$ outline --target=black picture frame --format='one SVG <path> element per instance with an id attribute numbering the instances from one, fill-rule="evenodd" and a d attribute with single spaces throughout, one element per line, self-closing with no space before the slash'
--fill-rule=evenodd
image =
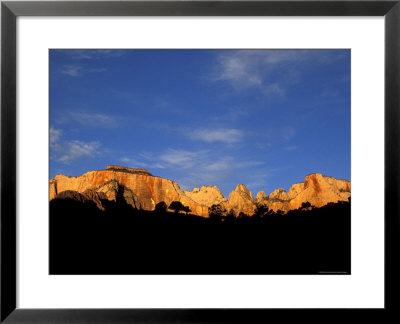
<path id="1" fill-rule="evenodd" d="M 280 321 L 296 316 L 296 320 L 342 320 L 350 315 L 356 315 L 359 321 L 364 319 L 382 321 L 397 315 L 400 304 L 399 294 L 400 258 L 400 195 L 399 191 L 400 173 L 400 44 L 400 0 L 362 1 L 293 1 L 268 1 L 121 1 L 81 1 L 2 1 L 1 6 L 1 242 L 1 260 L 0 321 L 6 323 L 141 323 L 198 323 L 207 322 L 218 323 L 235 322 L 240 323 L 265 322 L 278 315 Z M 385 16 L 385 305 L 384 309 L 22 309 L 16 308 L 16 176 L 16 20 L 17 16 Z"/>

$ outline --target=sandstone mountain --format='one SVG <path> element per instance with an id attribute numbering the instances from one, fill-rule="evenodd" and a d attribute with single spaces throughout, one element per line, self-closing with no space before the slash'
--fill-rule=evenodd
<path id="1" fill-rule="evenodd" d="M 238 216 L 240 212 L 251 216 L 259 203 L 275 211 L 281 210 L 283 212 L 300 208 L 304 202 L 309 202 L 312 206 L 321 207 L 332 202 L 347 201 L 351 195 L 351 183 L 346 180 L 338 180 L 332 177 L 327 177 L 317 173 L 306 176 L 304 182 L 292 185 L 288 193 L 282 188 L 273 191 L 268 197 L 264 191 L 257 192 L 256 199 L 244 184 L 239 184 L 230 194 L 227 200 L 216 186 L 204 186 L 200 188 L 196 188 L 192 191 L 183 191 L 176 182 L 152 175 L 146 169 L 135 169 L 109 165 L 105 170 L 91 171 L 77 177 L 58 175 L 50 180 L 49 186 L 50 200 L 68 198 L 83 202 L 88 201 L 93 201 L 99 209 L 105 210 L 102 201 L 115 201 L 122 198 L 129 205 L 136 209 L 153 210 L 158 202 L 164 202 L 168 205 L 173 201 L 180 201 L 183 205 L 188 206 L 193 214 L 208 217 L 208 208 L 218 204 L 228 211 L 232 210 Z"/>
<path id="2" fill-rule="evenodd" d="M 228 211 L 232 209 L 237 216 L 241 212 L 247 215 L 253 215 L 256 205 L 256 201 L 253 196 L 252 192 L 248 190 L 244 184 L 238 184 L 235 190 L 230 193 L 228 201 L 223 205 Z"/>
<path id="3" fill-rule="evenodd" d="M 347 201 L 351 195 L 351 185 L 350 181 L 344 180 L 338 180 L 332 177 L 327 177 L 317 173 L 306 175 L 304 183 L 297 183 L 293 185 L 288 192 L 282 189 L 275 190 L 270 196 L 265 199 L 260 199 L 256 202 L 267 205 L 271 209 L 275 211 L 279 210 L 286 212 L 301 207 L 303 203 L 308 202 L 315 207 L 321 207 L 330 203 L 336 203 L 340 201 Z"/>
<path id="4" fill-rule="evenodd" d="M 202 216 L 208 216 L 208 207 L 198 203 L 193 200 L 184 193 L 176 182 L 151 175 L 147 170 L 141 169 L 135 169 L 116 166 L 107 166 L 106 170 L 90 171 L 78 177 L 73 177 L 62 175 L 58 175 L 50 180 L 50 201 L 64 191 L 71 190 L 79 193 L 83 193 L 88 189 L 106 193 L 107 199 L 112 200 L 115 184 L 122 186 L 126 190 L 130 190 L 133 194 L 127 194 L 132 202 L 131 205 L 135 208 L 147 210 L 153 210 L 156 204 L 163 201 L 168 205 L 173 201 L 180 201 L 191 209 L 192 213 Z"/>

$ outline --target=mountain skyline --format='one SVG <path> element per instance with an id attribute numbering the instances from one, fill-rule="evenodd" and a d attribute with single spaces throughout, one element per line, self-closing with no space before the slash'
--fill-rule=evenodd
<path id="1" fill-rule="evenodd" d="M 160 202 L 168 206 L 174 202 L 179 202 L 188 207 L 193 214 L 201 216 L 208 217 L 211 207 L 217 205 L 227 212 L 231 211 L 237 216 L 242 213 L 246 215 L 253 215 L 258 206 L 264 206 L 273 212 L 284 213 L 301 208 L 305 204 L 314 207 L 322 207 L 331 203 L 348 202 L 351 196 L 351 183 L 346 180 L 342 180 L 316 173 L 305 176 L 304 182 L 292 184 L 290 190 L 286 191 L 281 188 L 277 188 L 268 195 L 264 191 L 260 191 L 255 195 L 243 184 L 238 184 L 227 198 L 222 194 L 217 186 L 203 186 L 199 188 L 195 188 L 191 191 L 182 190 L 177 182 L 151 174 L 146 169 L 134 169 L 121 166 L 109 165 L 103 170 L 97 170 L 89 171 L 77 177 L 72 177 L 65 175 L 58 175 L 49 181 L 50 201 L 60 199 L 76 199 L 80 201 L 92 201 L 103 211 L 103 203 L 111 201 L 125 204 L 137 210 L 153 211 Z"/>
<path id="2" fill-rule="evenodd" d="M 189 192 L 181 190 L 178 184 L 170 180 L 149 174 L 146 170 L 110 165 L 103 170 L 89 171 L 78 177 L 59 175 L 49 181 L 50 250 L 49 274 L 143 274 L 336 274 L 351 274 L 351 183 L 318 174 L 307 175 L 302 183 L 292 185 L 290 191 L 276 190 L 268 196 L 258 193 L 256 199 L 244 185 L 238 185 L 226 199 L 216 187 L 204 187 Z"/>
<path id="3" fill-rule="evenodd" d="M 279 187 L 288 190 L 292 184 L 303 181 L 305 174 L 316 173 L 328 174 L 338 179 L 350 179 L 350 50 L 53 50 L 50 54 L 50 179 L 57 174 L 79 175 L 88 170 L 101 170 L 105 164 L 125 165 L 129 167 L 150 169 L 163 178 L 173 179 L 185 190 L 216 184 L 226 198 L 238 183 L 243 183 L 253 192 L 264 191 L 271 192 Z"/>

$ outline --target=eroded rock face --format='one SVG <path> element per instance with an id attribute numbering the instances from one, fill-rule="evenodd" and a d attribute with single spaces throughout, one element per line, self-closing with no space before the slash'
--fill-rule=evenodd
<path id="1" fill-rule="evenodd" d="M 300 192 L 304 190 L 304 183 L 297 183 L 292 185 L 288 193 L 289 199 L 292 199 L 297 196 Z"/>
<path id="2" fill-rule="evenodd" d="M 266 199 L 267 201 L 268 197 L 265 193 L 264 191 L 261 191 L 257 193 L 256 199 L 258 203 L 263 203 Z"/>
<path id="3" fill-rule="evenodd" d="M 313 207 L 322 207 L 331 202 L 336 203 L 340 201 L 348 201 L 348 199 L 351 195 L 351 182 L 346 180 L 338 180 L 332 177 L 328 177 L 318 173 L 305 176 L 305 182 L 293 184 L 288 193 L 282 188 L 274 191 L 267 197 L 264 192 L 259 192 L 257 195 L 257 203 L 261 203 L 265 205 L 270 209 L 276 211 L 280 210 L 287 213 L 290 210 L 298 209 L 304 202 L 310 202 Z"/>
<path id="4" fill-rule="evenodd" d="M 230 193 L 228 201 L 224 205 L 226 210 L 232 210 L 238 215 L 241 211 L 247 215 L 252 215 L 256 207 L 256 201 L 253 196 L 252 192 L 248 190 L 244 184 L 238 184 L 235 190 Z"/>
<path id="5" fill-rule="evenodd" d="M 296 209 L 300 207 L 303 202 L 310 202 L 312 206 L 321 207 L 331 202 L 335 203 L 339 201 L 347 201 L 351 194 L 351 185 L 349 181 L 341 180 L 337 180 L 331 177 L 325 177 L 322 175 L 317 173 L 306 176 L 302 190 L 297 193 L 297 195 L 293 195 L 290 201 L 290 209 Z"/>
<path id="6" fill-rule="evenodd" d="M 285 200 L 289 200 L 289 196 L 287 192 L 282 188 L 279 188 L 272 192 L 269 196 L 270 199 Z"/>
<path id="7" fill-rule="evenodd" d="M 76 192 L 78 191 L 67 190 L 60 193 L 56 195 L 53 199 L 70 199 L 84 203 L 88 202 L 92 202 L 96 204 L 97 208 L 101 209 L 99 210 L 104 210 L 104 208 L 101 201 L 102 199 L 106 199 L 106 197 L 103 193 L 99 193 L 93 190 L 89 189 L 90 190 L 87 190 L 82 193 Z"/>
<path id="8" fill-rule="evenodd" d="M 126 204 L 130 205 L 134 208 L 138 209 L 142 209 L 141 201 L 131 190 L 121 185 L 114 179 L 105 183 L 99 187 L 94 190 L 105 195 L 107 200 L 116 202 L 118 200 L 123 200 Z"/>
<path id="9" fill-rule="evenodd" d="M 119 186 L 118 182 L 114 179 L 103 184 L 97 188 L 96 187 L 96 191 L 100 193 L 104 193 L 104 194 L 108 200 L 112 201 L 116 201 L 117 199 L 118 192 L 119 188 Z"/>
<path id="10" fill-rule="evenodd" d="M 208 207 L 212 206 L 214 204 L 219 204 L 223 203 L 227 201 L 220 191 L 216 186 L 204 186 L 199 189 L 200 188 L 194 188 L 193 191 L 184 191 L 185 195 L 192 199 L 194 201 L 202 205 L 204 205 Z"/>
<path id="11" fill-rule="evenodd" d="M 173 201 L 179 201 L 190 208 L 193 213 L 202 216 L 208 216 L 208 207 L 195 202 L 190 198 L 186 196 L 177 183 L 163 178 L 153 176 L 145 170 L 141 169 L 131 169 L 112 166 L 105 170 L 95 171 L 90 171 L 78 177 L 71 177 L 63 175 L 58 175 L 50 180 L 50 200 L 63 191 L 72 190 L 81 193 L 89 189 L 105 191 L 112 201 L 114 195 L 113 190 L 114 182 L 132 191 L 132 199 L 137 209 L 153 210 L 156 204 L 163 201 L 168 205 Z M 103 190 L 101 186 L 108 184 Z"/>

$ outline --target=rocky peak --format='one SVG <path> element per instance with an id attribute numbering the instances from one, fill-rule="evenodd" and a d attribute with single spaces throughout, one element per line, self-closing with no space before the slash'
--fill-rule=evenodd
<path id="1" fill-rule="evenodd" d="M 259 191 L 257 194 L 256 199 L 258 203 L 261 203 L 268 199 L 268 197 L 265 193 L 264 191 Z"/>
<path id="2" fill-rule="evenodd" d="M 255 207 L 256 202 L 251 191 L 250 192 L 244 184 L 238 184 L 235 190 L 230 193 L 229 198 L 227 204 L 225 208 L 228 210 L 233 209 L 237 215 L 242 212 L 248 215 L 252 215 L 254 213 Z"/>
<path id="3" fill-rule="evenodd" d="M 247 189 L 247 187 L 243 184 L 238 184 L 234 190 L 234 192 L 236 192 L 243 196 L 246 196 L 253 200 L 254 200 L 254 197 L 251 191 Z"/>
<path id="4" fill-rule="evenodd" d="M 288 193 L 282 188 L 280 188 L 275 190 L 269 195 L 269 199 L 285 200 L 289 200 L 289 198 Z"/>
<path id="5" fill-rule="evenodd" d="M 325 183 L 323 175 L 319 173 L 312 173 L 314 174 L 310 174 L 305 177 L 304 185 L 304 189 L 311 187 L 315 189 L 313 190 L 320 191 L 322 190 L 320 186 L 324 181 Z"/>
<path id="6" fill-rule="evenodd" d="M 291 196 L 290 205 L 290 209 L 296 209 L 300 207 L 303 202 L 310 202 L 312 206 L 319 207 L 323 206 L 330 202 L 347 201 L 351 194 L 350 191 L 350 182 L 345 180 L 337 180 L 332 177 L 326 177 L 319 173 L 312 173 L 314 174 L 307 175 L 303 184 L 298 184 L 290 189 L 289 196 Z M 296 195 L 293 194 L 297 191 Z"/>
<path id="7" fill-rule="evenodd" d="M 193 191 L 184 191 L 185 195 L 190 198 L 194 201 L 200 204 L 204 205 L 208 207 L 212 206 L 214 204 L 220 204 L 226 201 L 226 199 L 222 194 L 219 189 L 215 186 L 203 186 L 199 189 L 200 188 L 194 188 Z"/>

